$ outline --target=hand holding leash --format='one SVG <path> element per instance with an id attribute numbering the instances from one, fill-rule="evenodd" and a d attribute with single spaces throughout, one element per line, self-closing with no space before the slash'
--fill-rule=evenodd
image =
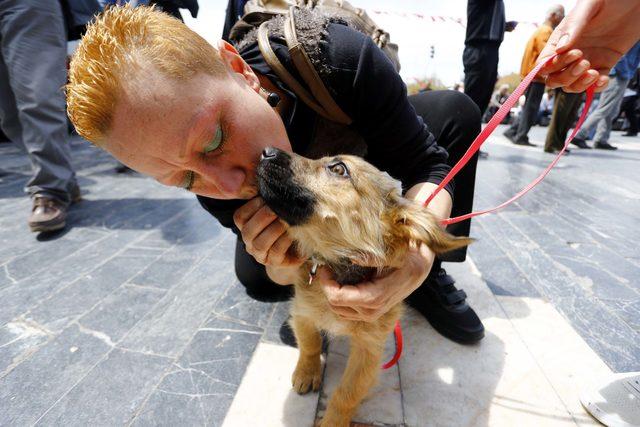
<path id="1" fill-rule="evenodd" d="M 603 90 L 608 80 L 608 73 L 625 52 L 629 50 L 640 37 L 640 27 L 637 23 L 637 17 L 640 12 L 640 3 L 636 0 L 581 0 L 552 33 L 548 42 L 538 58 L 538 63 L 546 62 L 553 54 L 559 54 L 541 72 L 542 76 L 547 76 L 546 85 L 553 88 L 562 87 L 567 92 L 583 92 L 594 83 L 598 90 Z"/>

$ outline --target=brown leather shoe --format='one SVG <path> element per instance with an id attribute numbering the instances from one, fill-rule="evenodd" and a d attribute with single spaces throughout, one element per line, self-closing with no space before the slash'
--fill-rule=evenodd
<path id="1" fill-rule="evenodd" d="M 53 198 L 42 195 L 35 195 L 33 202 L 33 206 L 31 216 L 29 217 L 28 224 L 32 232 L 46 232 L 58 230 L 64 228 L 66 224 L 67 206 L 61 202 Z"/>

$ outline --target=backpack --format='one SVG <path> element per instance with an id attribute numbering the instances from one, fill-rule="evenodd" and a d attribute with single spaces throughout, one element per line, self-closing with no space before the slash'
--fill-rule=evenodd
<path id="1" fill-rule="evenodd" d="M 346 21 L 357 30 L 371 37 L 374 42 L 389 58 L 399 72 L 398 46 L 390 42 L 390 36 L 369 17 L 363 9 L 354 7 L 345 0 L 249 0 L 244 7 L 244 14 L 231 29 L 229 37 L 231 41 L 239 41 L 250 31 L 257 28 L 257 40 L 259 49 L 269 66 L 294 93 L 307 105 L 321 116 L 331 121 L 348 125 L 353 121 L 335 102 L 320 77 L 303 46 L 298 40 L 296 32 L 295 10 L 305 8 Z M 284 16 L 284 36 L 293 63 L 303 81 L 304 85 L 289 73 L 279 60 L 270 45 L 267 23 L 274 17 Z"/>

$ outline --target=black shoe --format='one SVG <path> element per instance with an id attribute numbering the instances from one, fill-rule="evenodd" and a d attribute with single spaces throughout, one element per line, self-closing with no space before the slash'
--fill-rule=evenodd
<path id="1" fill-rule="evenodd" d="M 544 149 L 544 152 L 552 154 L 557 154 L 562 150 L 557 148 L 553 148 L 551 149 Z M 569 155 L 571 152 L 571 150 L 567 148 L 564 152 L 565 155 Z"/>
<path id="2" fill-rule="evenodd" d="M 528 139 L 519 139 L 514 141 L 514 144 L 522 146 L 526 146 L 535 147 L 538 145 L 529 142 Z"/>
<path id="3" fill-rule="evenodd" d="M 508 139 L 513 142 L 515 138 L 515 132 L 510 128 L 503 132 L 503 135 Z"/>
<path id="4" fill-rule="evenodd" d="M 638 132 L 631 132 L 627 131 L 627 132 L 622 135 L 622 136 L 629 137 L 634 137 L 638 135 Z"/>
<path id="5" fill-rule="evenodd" d="M 591 148 L 586 142 L 584 139 L 575 137 L 571 142 L 571 144 L 573 144 L 577 146 L 582 149 L 591 149 Z"/>
<path id="6" fill-rule="evenodd" d="M 432 272 L 424 283 L 412 294 L 407 299 L 408 304 L 420 312 L 440 334 L 456 342 L 463 344 L 471 344 L 480 341 L 484 336 L 484 326 L 473 309 L 466 302 L 466 293 L 462 290 L 458 290 L 454 285 L 456 281 L 441 268 L 436 271 Z"/>
<path id="7" fill-rule="evenodd" d="M 614 146 L 613 146 L 606 142 L 595 142 L 594 144 L 594 148 L 598 149 L 609 150 L 616 150 L 619 148 Z"/>

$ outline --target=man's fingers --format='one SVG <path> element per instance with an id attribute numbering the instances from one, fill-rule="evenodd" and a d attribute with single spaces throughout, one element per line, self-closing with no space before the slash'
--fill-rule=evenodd
<path id="1" fill-rule="evenodd" d="M 570 93 L 581 93 L 585 91 L 589 87 L 595 83 L 598 80 L 599 74 L 596 70 L 587 70 L 580 78 L 570 85 L 563 88 L 564 91 Z"/>
<path id="2" fill-rule="evenodd" d="M 263 254 L 266 262 L 277 263 L 282 260 L 285 254 L 281 254 L 276 250 L 274 250 L 274 244 L 284 235 L 286 235 L 286 227 L 278 220 L 274 221 L 265 228 L 251 241 L 252 251 Z"/>
<path id="3" fill-rule="evenodd" d="M 606 75 L 602 75 L 602 73 L 596 82 L 597 92 L 601 91 L 605 89 L 609 82 L 609 77 Z"/>
<path id="4" fill-rule="evenodd" d="M 583 57 L 583 52 L 577 48 L 555 57 L 540 71 L 540 75 L 545 76 L 558 72 L 575 63 Z M 542 53 L 541 53 L 537 62 L 542 62 L 555 53 L 554 49 L 545 47 Z"/>
<path id="5" fill-rule="evenodd" d="M 361 285 L 348 285 L 342 286 L 333 280 L 326 282 L 321 280 L 321 284 L 328 300 L 331 305 L 347 307 L 348 306 L 355 306 L 372 309 L 378 309 L 384 305 L 382 298 L 384 294 L 379 287 L 374 284 L 369 282 Z"/>
<path id="6" fill-rule="evenodd" d="M 289 236 L 287 232 L 286 226 L 282 225 L 284 231 L 272 245 L 269 250 L 268 259 L 269 262 L 275 265 L 284 265 L 291 266 L 302 263 L 302 261 L 297 263 L 298 258 L 291 255 L 290 250 L 293 244 L 293 240 Z"/>
<path id="7" fill-rule="evenodd" d="M 561 71 L 548 76 L 546 80 L 546 85 L 551 88 L 563 87 L 566 88 L 578 81 L 583 79 L 589 69 L 590 65 L 589 61 L 583 59 L 574 63 L 570 66 Z"/>
<path id="8" fill-rule="evenodd" d="M 598 80 L 599 74 L 596 70 L 590 69 L 584 73 L 572 82 L 560 85 L 566 93 L 580 93 L 584 92 L 584 91 Z M 551 86 L 554 87 L 560 87 L 558 86 Z"/>
<path id="9" fill-rule="evenodd" d="M 285 259 L 283 260 L 283 264 L 287 266 L 298 266 L 304 263 L 306 259 L 299 255 L 295 245 L 291 244 L 287 250 L 285 255 Z"/>
<path id="10" fill-rule="evenodd" d="M 241 231 L 244 225 L 257 211 L 265 205 L 264 200 L 260 197 L 255 197 L 239 208 L 234 212 L 233 219 L 235 224 Z"/>
<path id="11" fill-rule="evenodd" d="M 270 208 L 265 205 L 260 208 L 254 214 L 244 225 L 240 230 L 244 241 L 247 245 L 253 245 L 253 240 L 266 228 L 272 223 L 277 220 L 277 217 Z"/>

